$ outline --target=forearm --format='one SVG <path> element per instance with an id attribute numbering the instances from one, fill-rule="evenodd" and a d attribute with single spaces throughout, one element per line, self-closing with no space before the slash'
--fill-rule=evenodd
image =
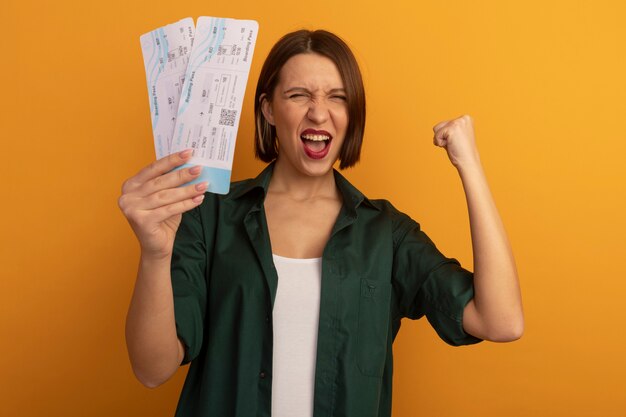
<path id="1" fill-rule="evenodd" d="M 474 299 L 472 305 L 467 305 L 468 320 L 471 314 L 477 316 L 472 322 L 468 322 L 468 327 L 474 327 L 475 332 L 496 341 L 507 341 L 519 338 L 523 331 L 523 311 L 519 283 L 513 254 L 501 219 L 492 196 L 480 162 L 458 168 L 462 181 L 467 201 L 470 223 L 474 264 Z"/>
<path id="2" fill-rule="evenodd" d="M 154 387 L 160 385 L 172 376 L 178 368 L 183 356 L 182 347 L 178 339 L 176 331 L 173 298 L 170 271 L 170 257 L 154 260 L 147 259 L 141 256 L 137 278 L 126 321 L 126 338 L 129 355 L 133 370 L 140 381 L 148 387 Z"/>

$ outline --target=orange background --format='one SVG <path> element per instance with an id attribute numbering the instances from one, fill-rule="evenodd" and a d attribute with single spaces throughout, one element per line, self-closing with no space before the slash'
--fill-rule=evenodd
<path id="1" fill-rule="evenodd" d="M 349 41 L 363 68 L 368 96 L 368 122 L 361 164 L 344 174 L 368 196 L 386 198 L 419 221 L 443 252 L 473 269 L 467 210 L 461 183 L 444 150 L 432 145 L 432 128 L 437 122 L 467 113 L 474 117 L 477 141 L 487 176 L 513 246 L 522 286 L 526 320 L 525 336 L 515 343 L 453 348 L 440 341 L 426 320 L 405 321 L 395 345 L 394 416 L 467 417 L 511 416 L 626 416 L 626 342 L 624 298 L 626 139 L 626 7 L 622 1 L 420 1 L 348 2 L 321 0 L 315 2 L 271 1 L 71 1 L 39 2 L 9 0 L 0 6 L 2 164 L 0 330 L 2 416 L 172 416 L 187 368 L 157 390 L 144 389 L 134 378 L 125 351 L 124 322 L 137 268 L 138 244 L 116 204 L 122 181 L 154 158 L 147 93 L 139 42 L 140 34 L 187 16 L 211 15 L 259 20 L 260 29 L 236 151 L 233 179 L 252 177 L 264 166 L 252 157 L 252 95 L 262 61 L 273 43 L 286 32 L 303 27 L 331 29 Z"/>

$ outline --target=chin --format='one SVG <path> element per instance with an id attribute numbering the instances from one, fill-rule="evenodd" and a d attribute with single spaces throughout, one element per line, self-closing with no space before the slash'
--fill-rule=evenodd
<path id="1" fill-rule="evenodd" d="M 322 160 L 312 161 L 307 159 L 300 162 L 299 171 L 307 175 L 312 176 L 321 176 L 328 175 L 329 172 L 332 172 L 334 164 L 337 160 L 326 159 Z"/>
<path id="2" fill-rule="evenodd" d="M 338 158 L 331 159 L 330 155 L 320 160 L 314 160 L 304 155 L 299 155 L 295 160 L 291 158 L 286 158 L 283 160 L 279 157 L 277 164 L 283 165 L 283 167 L 295 174 L 311 177 L 322 177 L 332 172 L 334 164 Z"/>

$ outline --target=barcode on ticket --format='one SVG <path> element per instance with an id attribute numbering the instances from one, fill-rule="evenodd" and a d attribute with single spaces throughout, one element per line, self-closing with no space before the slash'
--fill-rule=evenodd
<path id="1" fill-rule="evenodd" d="M 236 119 L 237 115 L 237 110 L 221 109 L 219 121 L 219 124 L 225 126 L 234 126 L 235 124 Z"/>

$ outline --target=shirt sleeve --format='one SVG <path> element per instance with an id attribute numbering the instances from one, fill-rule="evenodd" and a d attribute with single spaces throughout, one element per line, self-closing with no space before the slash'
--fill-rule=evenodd
<path id="1" fill-rule="evenodd" d="M 174 299 L 175 319 L 178 337 L 182 340 L 185 346 L 185 355 L 181 365 L 187 364 L 197 357 L 203 343 L 204 323 L 206 308 L 207 285 L 206 281 L 207 261 L 207 253 L 203 227 L 198 206 L 192 210 L 183 214 L 175 239 L 171 264 L 171 279 Z"/>
<path id="2" fill-rule="evenodd" d="M 394 257 L 393 261 L 394 283 L 398 299 L 398 308 L 403 317 L 418 319 L 425 315 L 441 339 L 450 345 L 457 346 L 477 343 L 483 340 L 466 332 L 463 328 L 463 312 L 466 305 L 474 297 L 473 273 L 463 268 L 456 259 L 445 257 L 426 234 L 421 229 L 419 224 L 405 214 L 398 213 L 394 227 Z"/>

